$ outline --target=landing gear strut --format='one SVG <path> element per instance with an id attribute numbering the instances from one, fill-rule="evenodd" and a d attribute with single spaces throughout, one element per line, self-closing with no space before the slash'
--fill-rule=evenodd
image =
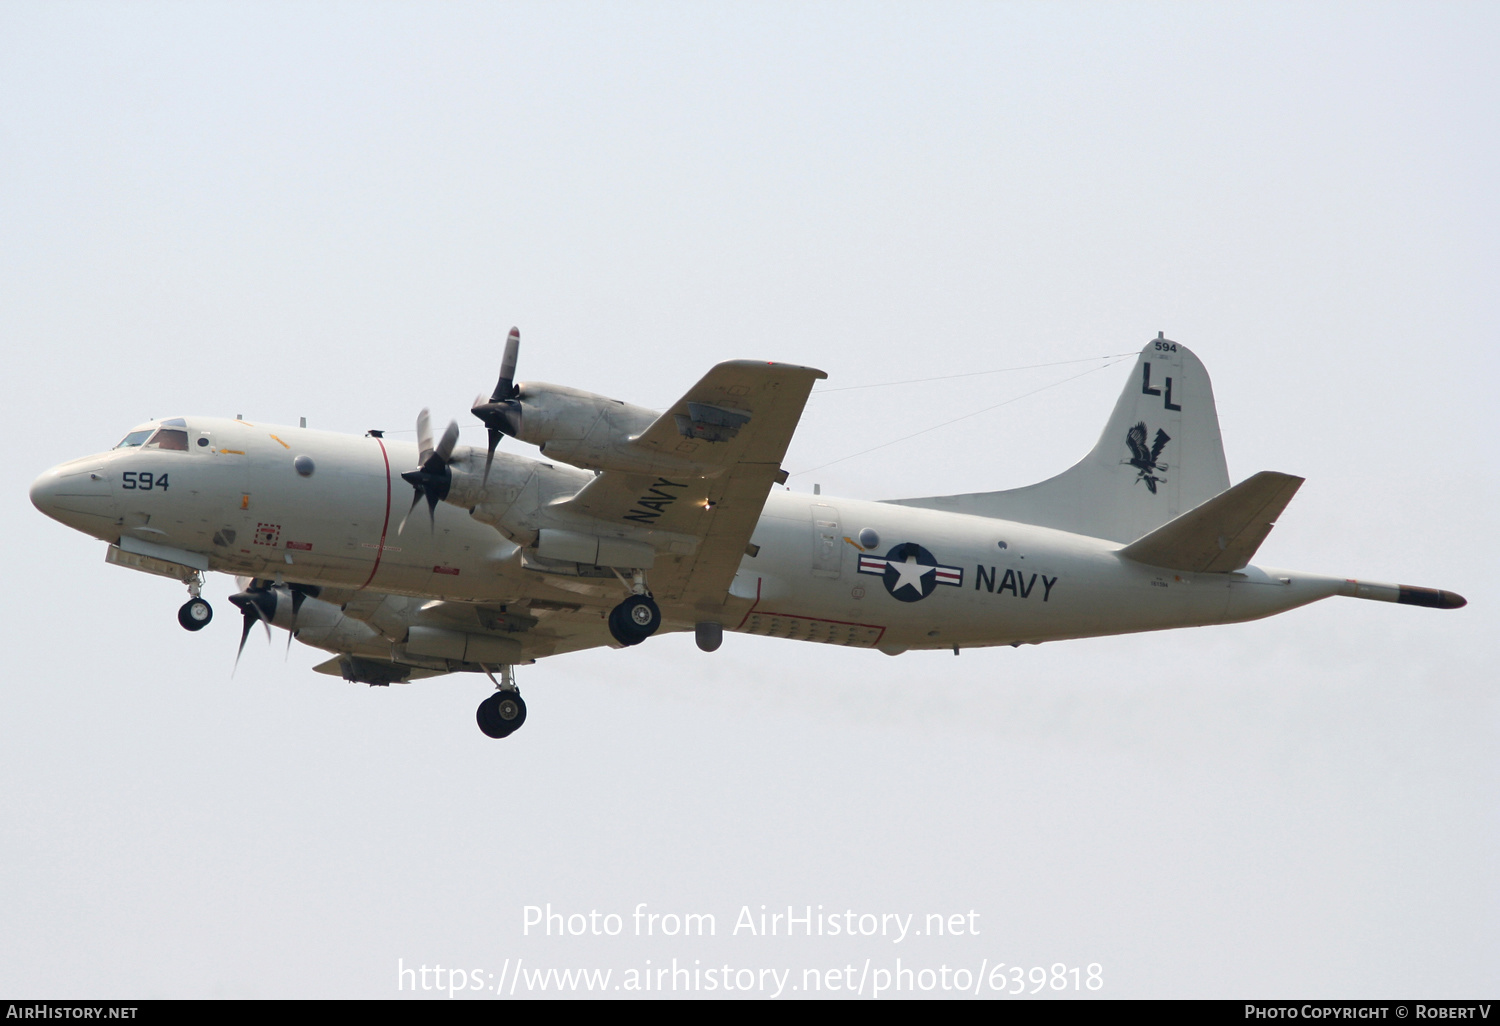
<path id="1" fill-rule="evenodd" d="M 660 626 L 662 618 L 659 608 L 650 595 L 643 571 L 638 569 L 632 572 L 632 580 L 628 585 L 617 570 L 616 574 L 631 593 L 625 600 L 611 610 L 607 623 L 612 636 L 623 646 L 637 645 L 656 632 Z"/>
<path id="2" fill-rule="evenodd" d="M 212 609 L 208 602 L 199 596 L 203 582 L 201 574 L 196 573 L 187 581 L 190 598 L 178 611 L 178 619 L 181 626 L 190 631 L 197 631 L 208 625 L 212 618 Z"/>
<path id="3" fill-rule="evenodd" d="M 476 714 L 476 720 L 481 731 L 490 738 L 500 739 L 508 736 L 524 724 L 527 712 L 525 703 L 514 683 L 511 667 L 505 666 L 501 668 L 502 680 L 496 682 L 497 691 L 479 704 Z"/>

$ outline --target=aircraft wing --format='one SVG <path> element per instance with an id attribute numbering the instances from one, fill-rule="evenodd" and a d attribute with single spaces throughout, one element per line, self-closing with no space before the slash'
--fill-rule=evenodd
<path id="1" fill-rule="evenodd" d="M 715 366 L 676 403 L 630 443 L 633 448 L 693 465 L 699 473 L 643 474 L 606 470 L 556 509 L 641 533 L 640 528 L 679 537 L 657 548 L 667 554 L 650 570 L 649 581 L 657 601 L 691 605 L 704 613 L 720 608 L 755 528 L 770 488 L 787 477 L 780 466 L 814 382 L 827 377 L 823 371 L 794 365 L 756 361 L 731 361 Z"/>

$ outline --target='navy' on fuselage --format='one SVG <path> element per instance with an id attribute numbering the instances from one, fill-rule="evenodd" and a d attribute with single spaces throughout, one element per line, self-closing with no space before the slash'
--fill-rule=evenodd
<path id="1" fill-rule="evenodd" d="M 976 566 L 975 588 L 998 594 L 1008 592 L 1013 596 L 1025 599 L 1030 598 L 1039 579 L 1043 587 L 1041 597 L 1043 602 L 1049 601 L 1051 588 L 1057 583 L 1058 578 L 1032 573 L 1028 580 L 1024 572 L 1020 573 L 1007 567 L 997 583 L 998 567 Z"/>

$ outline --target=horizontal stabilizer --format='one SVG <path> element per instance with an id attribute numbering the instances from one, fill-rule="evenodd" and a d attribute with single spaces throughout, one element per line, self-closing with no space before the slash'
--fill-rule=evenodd
<path id="1" fill-rule="evenodd" d="M 1159 567 L 1196 573 L 1236 571 L 1247 565 L 1305 479 L 1266 470 L 1221 493 L 1122 548 L 1120 554 L 1135 561 Z"/>

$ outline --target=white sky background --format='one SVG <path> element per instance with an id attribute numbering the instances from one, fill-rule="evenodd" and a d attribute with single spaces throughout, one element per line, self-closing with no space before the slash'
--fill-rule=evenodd
<path id="1" fill-rule="evenodd" d="M 6 670 L 0 690 L 0 993 L 15 996 L 395 996 L 396 960 L 499 972 L 503 961 L 623 969 L 666 960 L 794 969 L 857 965 L 1103 964 L 1106 996 L 1469 996 L 1495 991 L 1500 952 L 1500 780 L 1495 689 L 1497 201 L 1497 11 L 1492 5 L 77 5 L 0 2 L 0 317 L 12 451 L 0 489 Z M 662 406 L 723 358 L 776 358 L 825 368 L 832 388 L 1135 351 L 1159 330 L 1196 350 L 1213 375 L 1233 479 L 1269 468 L 1308 477 L 1258 561 L 1460 591 L 1472 604 L 1454 613 L 1337 599 L 1259 623 L 1005 650 L 887 656 L 735 635 L 707 656 L 685 636 L 559 658 L 522 670 L 528 725 L 502 744 L 480 736 L 472 712 L 489 685 L 467 677 L 375 690 L 310 673 L 322 652 L 253 640 L 231 681 L 238 622 L 224 577 L 207 589 L 219 616 L 197 636 L 176 627 L 177 585 L 103 564 L 103 546 L 44 518 L 26 500 L 29 481 L 52 463 L 105 448 L 141 419 L 195 412 L 342 430 L 409 429 L 423 404 L 483 442 L 467 404 L 493 385 L 505 330 L 522 327 L 521 374 Z M 1124 380 L 1123 363 L 920 438 L 791 479 L 794 490 L 870 498 L 1019 486 L 1064 469 L 1091 447 Z M 785 464 L 793 473 L 1069 377 L 1086 365 L 813 397 Z M 907 913 L 979 911 L 980 938 L 845 941 L 727 937 L 741 904 Z M 700 942 L 521 938 L 521 906 L 549 902 L 559 910 L 715 912 L 721 936 Z"/>

